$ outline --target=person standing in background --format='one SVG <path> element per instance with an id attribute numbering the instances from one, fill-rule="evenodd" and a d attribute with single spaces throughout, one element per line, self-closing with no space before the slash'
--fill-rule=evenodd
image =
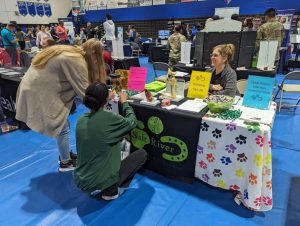
<path id="1" fill-rule="evenodd" d="M 107 50 L 110 52 L 112 52 L 112 41 L 116 39 L 115 36 L 115 25 L 113 21 L 112 20 L 112 16 L 109 14 L 106 15 L 106 20 L 103 24 L 104 30 L 105 30 L 105 34 L 104 36 L 106 40 Z"/>
<path id="2" fill-rule="evenodd" d="M 260 41 L 268 40 L 269 41 L 273 40 L 278 41 L 278 45 L 276 57 L 276 61 L 280 60 L 279 59 L 279 49 L 282 43 L 284 37 L 285 31 L 284 27 L 281 22 L 276 21 L 276 10 L 273 8 L 269 8 L 271 9 L 266 10 L 264 14 L 265 14 L 265 18 L 267 22 L 260 27 L 257 33 L 256 46 L 257 49 L 259 49 L 260 43 Z"/>
<path id="3" fill-rule="evenodd" d="M 51 34 L 48 32 L 46 32 L 46 28 L 43 24 L 41 27 L 41 30 L 37 33 L 36 44 L 39 48 L 42 48 L 44 44 L 43 41 L 47 38 L 52 39 Z"/>
<path id="4" fill-rule="evenodd" d="M 69 44 L 68 35 L 68 30 L 64 27 L 64 23 L 61 19 L 59 22 L 59 24 L 56 29 L 56 32 L 59 38 L 59 43 L 62 44 Z"/>
<path id="5" fill-rule="evenodd" d="M 261 25 L 261 23 L 262 21 L 260 16 L 254 16 L 253 18 L 253 22 L 252 20 L 253 25 L 252 30 L 254 31 L 258 31 L 258 30 Z"/>
<path id="6" fill-rule="evenodd" d="M 21 30 L 22 29 L 18 27 L 16 30 L 16 34 L 15 35 L 18 40 L 18 44 L 19 44 L 21 50 L 24 50 L 25 48 L 25 38 L 26 34 Z"/>
<path id="7" fill-rule="evenodd" d="M 174 32 L 168 39 L 168 45 L 170 49 L 169 58 L 169 63 L 170 67 L 171 67 L 176 64 L 180 61 L 181 53 L 181 42 L 186 42 L 186 38 L 180 33 L 181 29 L 181 27 L 180 25 L 176 25 L 174 28 Z"/>
<path id="8" fill-rule="evenodd" d="M 54 40 L 57 41 L 59 40 L 59 38 L 56 32 L 57 24 L 53 25 L 51 25 L 50 32 L 51 35 Z"/>
<path id="9" fill-rule="evenodd" d="M 12 65 L 17 65 L 17 51 L 16 47 L 18 42 L 18 39 L 14 37 L 13 33 L 15 28 L 15 24 L 11 23 L 7 24 L 6 28 L 2 29 L 1 34 L 4 47 L 6 51 L 9 55 L 11 60 Z"/>

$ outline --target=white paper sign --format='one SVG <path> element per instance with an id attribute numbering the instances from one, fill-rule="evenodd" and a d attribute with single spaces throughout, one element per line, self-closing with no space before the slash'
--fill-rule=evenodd
<path id="1" fill-rule="evenodd" d="M 233 20 L 226 18 L 227 19 L 223 19 L 212 21 L 206 24 L 205 32 L 232 32 L 234 31 L 239 32 L 242 30 L 242 22 L 234 20 Z"/>
<path id="2" fill-rule="evenodd" d="M 293 43 L 300 43 L 300 35 L 298 34 L 290 34 L 290 42 Z"/>
<path id="3" fill-rule="evenodd" d="M 112 54 L 114 58 L 123 59 L 124 57 L 123 42 L 123 40 L 121 39 L 114 39 L 116 40 L 112 40 L 112 44 L 113 52 Z"/>
<path id="4" fill-rule="evenodd" d="M 152 4 L 152 0 L 140 0 L 140 6 L 151 6 Z"/>
<path id="5" fill-rule="evenodd" d="M 153 0 L 153 5 L 159 5 L 164 4 L 167 2 L 164 0 Z"/>
<path id="6" fill-rule="evenodd" d="M 277 52 L 278 45 L 278 41 L 261 41 L 260 44 L 259 54 L 258 57 L 257 68 L 262 69 L 266 68 L 264 67 L 270 68 L 274 67 L 275 60 Z"/>
<path id="7" fill-rule="evenodd" d="M 190 64 L 190 58 L 191 46 L 191 42 L 181 42 L 181 63 L 188 64 Z"/>
<path id="8" fill-rule="evenodd" d="M 215 15 L 219 15 L 217 16 L 224 18 L 228 18 L 230 19 L 233 14 L 239 14 L 239 9 L 241 8 L 237 7 L 226 7 L 224 8 L 215 8 Z"/>

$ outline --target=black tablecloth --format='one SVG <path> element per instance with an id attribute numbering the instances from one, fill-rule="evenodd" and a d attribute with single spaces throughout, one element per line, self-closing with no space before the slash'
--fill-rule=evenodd
<path id="1" fill-rule="evenodd" d="M 175 109 L 170 111 L 157 106 L 153 106 L 143 105 L 138 102 L 130 103 L 133 108 L 138 120 L 139 120 L 138 127 L 131 132 L 131 142 L 134 149 L 138 149 L 142 148 L 146 150 L 148 154 L 148 159 L 145 167 L 166 176 L 179 179 L 189 180 L 194 177 L 196 154 L 198 141 L 202 118 L 208 109 L 204 109 L 201 113 L 192 113 Z M 177 104 L 180 104 L 185 101 L 182 101 Z"/>
<path id="2" fill-rule="evenodd" d="M 151 55 L 150 54 L 150 47 L 154 46 L 157 44 L 154 42 L 149 42 L 147 43 L 142 43 L 142 54 L 146 55 L 147 56 Z"/>
<path id="3" fill-rule="evenodd" d="M 139 58 L 137 57 L 127 57 L 123 59 L 114 59 L 114 68 L 115 70 L 120 69 L 122 69 L 129 70 L 131 66 L 136 67 L 140 67 Z"/>
<path id="4" fill-rule="evenodd" d="M 150 47 L 149 58 L 149 62 L 163 62 L 168 63 L 169 61 L 169 49 L 165 46 L 152 46 Z"/>
<path id="5" fill-rule="evenodd" d="M 6 68 L 11 71 L 21 73 L 18 75 L 8 75 L 2 74 L 0 71 L 0 85 L 1 93 L 0 102 L 4 113 L 6 117 L 11 118 L 15 118 L 15 114 L 16 112 L 15 107 L 16 95 L 18 88 L 19 85 L 24 74 L 27 70 L 28 69 L 27 67 L 23 68 L 19 68 L 11 67 L 10 68 Z"/>
<path id="6" fill-rule="evenodd" d="M 248 79 L 249 75 L 263 76 L 266 77 L 275 77 L 276 75 L 276 70 L 270 71 L 266 71 L 255 69 L 248 69 L 246 70 L 236 70 L 237 76 L 237 80 L 244 79 Z"/>

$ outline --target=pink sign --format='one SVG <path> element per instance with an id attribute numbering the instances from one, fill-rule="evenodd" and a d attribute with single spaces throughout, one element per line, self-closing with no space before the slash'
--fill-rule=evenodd
<path id="1" fill-rule="evenodd" d="M 145 67 L 130 67 L 130 72 L 128 84 L 128 90 L 134 90 L 143 91 L 145 88 L 146 81 L 147 75 L 147 68 Z"/>

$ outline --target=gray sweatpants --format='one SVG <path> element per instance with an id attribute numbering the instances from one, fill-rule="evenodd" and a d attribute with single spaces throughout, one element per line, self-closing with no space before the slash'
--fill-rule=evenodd
<path id="1" fill-rule="evenodd" d="M 9 55 L 10 56 L 12 65 L 17 65 L 17 51 L 16 46 L 5 46 L 5 49 L 6 51 Z"/>

